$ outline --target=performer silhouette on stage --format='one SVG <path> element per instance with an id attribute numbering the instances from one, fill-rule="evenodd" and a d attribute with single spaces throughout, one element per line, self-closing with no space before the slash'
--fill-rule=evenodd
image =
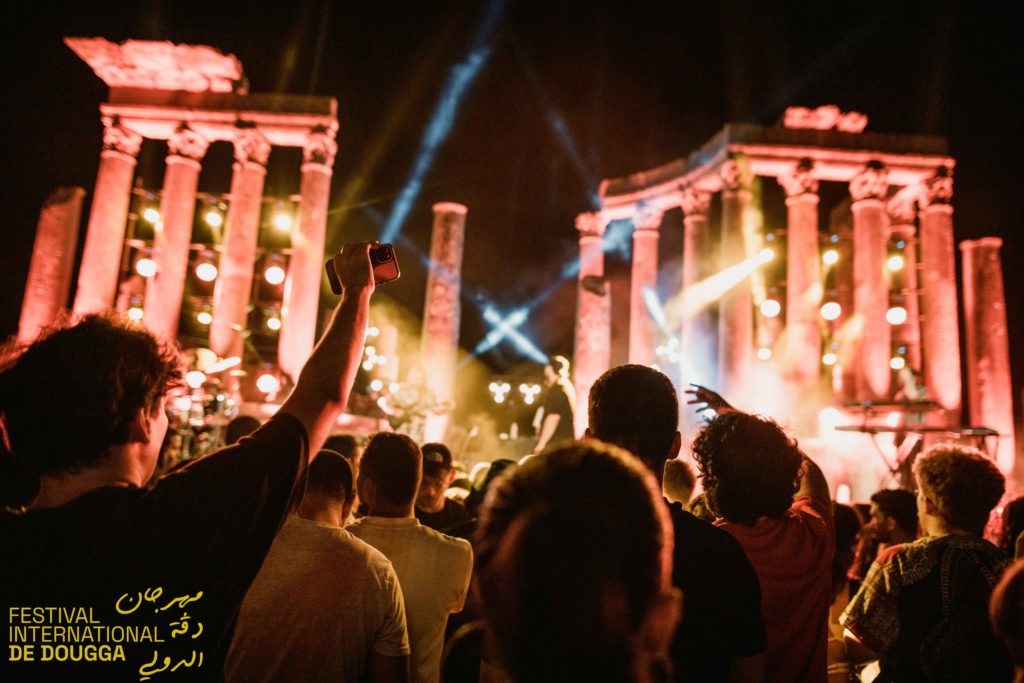
<path id="1" fill-rule="evenodd" d="M 574 388 L 569 379 L 569 362 L 564 356 L 556 355 L 551 358 L 543 370 L 547 389 L 535 426 L 539 424 L 538 440 L 533 452 L 539 453 L 551 442 L 575 438 L 574 419 L 574 410 L 576 399 Z"/>
<path id="2" fill-rule="evenodd" d="M 452 401 L 439 401 L 437 397 L 426 385 L 426 374 L 422 367 L 417 365 L 410 368 L 404 383 L 400 384 L 400 388 L 378 404 L 387 415 L 389 423 L 395 432 L 407 435 L 418 444 L 423 443 L 426 418 L 429 413 L 442 414 L 449 412 L 453 407 Z"/>

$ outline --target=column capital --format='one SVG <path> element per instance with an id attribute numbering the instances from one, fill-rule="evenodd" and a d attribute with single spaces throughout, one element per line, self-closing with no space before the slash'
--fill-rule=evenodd
<path id="1" fill-rule="evenodd" d="M 813 162 L 809 159 L 801 159 L 790 173 L 779 176 L 777 180 L 784 190 L 788 200 L 800 197 L 812 197 L 817 199 L 819 184 L 818 178 L 814 175 Z"/>
<path id="2" fill-rule="evenodd" d="M 267 138 L 258 128 L 252 127 L 239 129 L 233 141 L 234 145 L 234 157 L 236 162 L 240 164 L 251 163 L 266 166 L 271 149 L 271 145 Z"/>
<path id="3" fill-rule="evenodd" d="M 204 157 L 209 145 L 209 140 L 190 128 L 186 124 L 182 124 L 171 136 L 168 141 L 169 156 L 177 156 L 199 161 Z"/>
<path id="4" fill-rule="evenodd" d="M 722 181 L 723 188 L 723 192 L 730 193 L 734 193 L 746 191 L 750 192 L 753 181 L 753 175 L 750 170 L 749 165 L 744 158 L 734 155 L 725 161 L 719 169 L 719 175 Z"/>
<path id="5" fill-rule="evenodd" d="M 125 127 L 117 120 L 117 119 L 106 122 L 103 137 L 103 152 L 114 151 L 132 157 L 136 157 L 140 150 L 141 144 L 143 139 L 141 135 Z"/>
<path id="6" fill-rule="evenodd" d="M 581 233 L 580 237 L 582 238 L 590 236 L 595 237 L 602 237 L 608 225 L 608 221 L 600 211 L 593 211 L 578 214 L 575 220 L 575 227 Z"/>
<path id="7" fill-rule="evenodd" d="M 978 239 L 961 241 L 958 246 L 960 250 L 964 252 L 973 250 L 979 248 L 993 249 L 997 250 L 1001 248 L 1003 243 L 1002 239 L 998 237 L 983 237 Z"/>
<path id="8" fill-rule="evenodd" d="M 951 205 L 953 196 L 953 176 L 951 170 L 943 166 L 937 170 L 936 175 L 924 181 L 921 197 L 922 205 L 926 207 L 937 206 L 946 206 Z"/>
<path id="9" fill-rule="evenodd" d="M 864 170 L 852 178 L 849 184 L 850 195 L 854 203 L 872 199 L 881 201 L 885 200 L 889 190 L 888 171 L 880 162 L 873 161 L 868 163 Z"/>
<path id="10" fill-rule="evenodd" d="M 706 217 L 710 210 L 712 197 L 712 193 L 692 186 L 686 186 L 681 188 L 680 199 L 680 205 L 685 217 L 689 217 L 702 216 Z"/>
<path id="11" fill-rule="evenodd" d="M 908 225 L 913 226 L 916 214 L 915 196 L 899 193 L 887 202 L 887 211 L 891 218 L 894 227 L 901 225 Z"/>
<path id="12" fill-rule="evenodd" d="M 303 152 L 303 163 L 312 163 L 325 165 L 329 168 L 333 168 L 337 149 L 337 145 L 334 134 L 321 125 L 312 129 L 308 135 Z"/>
<path id="13" fill-rule="evenodd" d="M 635 231 L 640 231 L 644 230 L 651 231 L 657 231 L 660 227 L 663 216 L 663 210 L 658 208 L 647 205 L 639 205 L 632 219 Z"/>

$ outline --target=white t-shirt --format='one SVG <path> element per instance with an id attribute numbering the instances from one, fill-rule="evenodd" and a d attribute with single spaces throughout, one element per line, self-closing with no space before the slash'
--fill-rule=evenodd
<path id="1" fill-rule="evenodd" d="M 415 518 L 390 518 L 367 516 L 347 528 L 350 532 L 379 550 L 390 559 L 398 576 L 405 602 L 411 650 L 412 680 L 416 683 L 438 683 L 440 672 L 440 663 L 448 614 L 462 610 L 469 587 L 473 562 L 472 548 L 467 541 L 451 537 L 421 525 Z"/>
<path id="2" fill-rule="evenodd" d="M 278 534 L 242 604 L 233 641 L 226 660 L 225 673 L 227 682 L 311 681 L 315 680 L 360 681 L 370 650 L 385 656 L 400 657 L 410 653 L 403 599 L 396 574 L 386 556 L 341 528 L 291 516 Z"/>

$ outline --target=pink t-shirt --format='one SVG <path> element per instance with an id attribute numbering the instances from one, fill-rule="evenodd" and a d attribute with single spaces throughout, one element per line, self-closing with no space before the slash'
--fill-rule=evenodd
<path id="1" fill-rule="evenodd" d="M 834 522 L 829 502 L 806 496 L 796 499 L 786 514 L 778 518 L 762 518 L 753 527 L 720 519 L 716 523 L 735 537 L 745 551 L 759 578 L 762 592 L 762 610 L 768 643 L 766 680 L 799 683 L 824 683 L 827 679 L 827 628 L 831 581 L 831 564 L 834 552 Z"/>

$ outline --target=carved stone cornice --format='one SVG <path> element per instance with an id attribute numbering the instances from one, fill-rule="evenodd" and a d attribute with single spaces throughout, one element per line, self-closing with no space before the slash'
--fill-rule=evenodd
<path id="1" fill-rule="evenodd" d="M 168 141 L 169 155 L 182 157 L 197 161 L 203 158 L 209 146 L 209 141 L 203 136 L 183 124 L 171 136 Z"/>
<path id="2" fill-rule="evenodd" d="M 750 191 L 753 181 L 753 176 L 747 163 L 743 158 L 732 157 L 725 161 L 719 169 L 719 175 L 722 181 L 722 186 L 723 192 L 730 193 L 735 193 L 743 191 Z"/>
<path id="3" fill-rule="evenodd" d="M 334 134 L 322 127 L 318 127 L 311 130 L 306 142 L 303 153 L 304 163 L 316 163 L 332 168 L 334 163 L 337 150 L 337 144 L 334 138 Z"/>
<path id="4" fill-rule="evenodd" d="M 924 182 L 924 188 L 921 199 L 924 206 L 947 206 L 952 204 L 953 192 L 953 178 L 952 173 L 947 167 L 941 167 L 935 175 Z"/>
<path id="5" fill-rule="evenodd" d="M 575 220 L 575 227 L 581 234 L 581 238 L 586 237 L 602 237 L 609 223 L 600 211 L 579 213 Z"/>
<path id="6" fill-rule="evenodd" d="M 710 210 L 712 198 L 712 193 L 690 186 L 681 189 L 680 205 L 685 217 L 693 217 L 702 216 L 706 217 Z"/>
<path id="7" fill-rule="evenodd" d="M 819 182 L 813 171 L 813 163 L 808 159 L 802 159 L 791 173 L 779 176 L 778 181 L 785 191 L 788 199 L 806 196 L 818 197 Z"/>
<path id="8" fill-rule="evenodd" d="M 650 206 L 641 205 L 637 209 L 633 217 L 634 230 L 641 231 L 639 230 L 657 231 L 661 224 L 663 216 L 663 210 Z"/>
<path id="9" fill-rule="evenodd" d="M 266 166 L 272 146 L 264 134 L 256 128 L 242 128 L 234 139 L 234 159 L 241 164 L 251 163 Z"/>
<path id="10" fill-rule="evenodd" d="M 882 201 L 886 200 L 889 188 L 888 177 L 888 171 L 880 162 L 870 162 L 862 172 L 852 178 L 849 184 L 849 189 L 852 200 L 858 202 L 872 199 Z"/>
<path id="11" fill-rule="evenodd" d="M 105 126 L 103 137 L 103 151 L 113 151 L 133 157 L 138 155 L 143 139 L 141 135 L 125 127 L 115 120 Z"/>
<path id="12" fill-rule="evenodd" d="M 900 192 L 887 202 L 887 211 L 894 227 L 900 225 L 909 225 L 913 226 L 916 215 L 916 203 L 914 194 L 907 194 Z"/>

